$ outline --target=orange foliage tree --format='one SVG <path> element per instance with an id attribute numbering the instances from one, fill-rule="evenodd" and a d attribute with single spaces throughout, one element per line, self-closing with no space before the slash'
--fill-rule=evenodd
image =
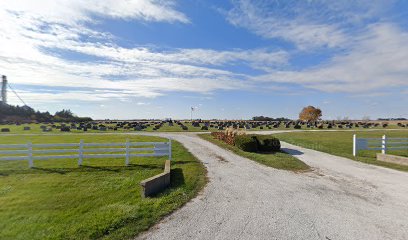
<path id="1" fill-rule="evenodd" d="M 316 108 L 312 106 L 308 106 L 303 108 L 299 115 L 299 119 L 303 121 L 316 121 L 320 119 L 322 115 L 322 111 L 318 108 Z"/>

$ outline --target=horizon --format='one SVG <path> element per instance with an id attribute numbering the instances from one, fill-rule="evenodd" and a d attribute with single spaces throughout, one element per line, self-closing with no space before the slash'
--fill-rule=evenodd
<path id="1" fill-rule="evenodd" d="M 96 119 L 190 119 L 190 108 L 195 108 L 193 119 L 250 119 L 255 116 L 296 118 L 303 107 L 310 105 L 321 108 L 324 120 L 333 120 L 347 118 L 357 120 L 368 117 L 374 120 L 381 118 L 408 118 L 407 106 L 408 102 L 408 1 L 341 1 L 335 2 L 319 1 L 267 1 L 261 0 L 201 1 L 179 1 L 141 0 L 115 3 L 111 0 L 94 1 L 53 1 L 5 0 L 0 3 L 0 46 L 0 75 L 7 75 L 9 83 L 27 105 L 41 111 L 55 112 L 64 109 L 71 109 L 75 114 Z M 22 102 L 10 91 L 8 103 L 18 106 Z"/>

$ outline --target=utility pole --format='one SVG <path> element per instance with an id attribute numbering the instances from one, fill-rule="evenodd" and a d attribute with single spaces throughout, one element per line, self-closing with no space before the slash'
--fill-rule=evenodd
<path id="1" fill-rule="evenodd" d="M 3 75 L 2 78 L 2 83 L 1 96 L 2 102 L 3 104 L 7 104 L 7 77 Z"/>

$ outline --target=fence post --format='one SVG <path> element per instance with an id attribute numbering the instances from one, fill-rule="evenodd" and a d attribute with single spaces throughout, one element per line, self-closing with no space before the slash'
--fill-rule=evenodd
<path id="1" fill-rule="evenodd" d="M 83 152 L 84 144 L 83 146 L 84 141 L 82 140 L 80 140 L 79 151 L 79 153 L 78 166 L 82 166 L 83 160 Z"/>
<path id="2" fill-rule="evenodd" d="M 129 156 L 130 158 L 129 154 L 130 150 L 129 152 L 130 143 L 128 138 L 126 141 L 126 156 L 125 165 L 128 166 L 129 164 Z"/>
<path id="3" fill-rule="evenodd" d="M 29 168 L 33 168 L 34 166 L 33 161 L 33 157 L 32 144 L 30 141 L 27 145 L 28 150 L 28 154 Z"/>
<path id="4" fill-rule="evenodd" d="M 357 154 L 357 139 L 356 134 L 353 134 L 353 156 L 355 157 Z"/>
<path id="5" fill-rule="evenodd" d="M 383 135 L 382 138 L 382 148 L 381 146 L 382 150 L 382 154 L 386 154 L 386 147 L 387 149 L 386 144 L 386 135 Z"/>
<path id="6" fill-rule="evenodd" d="M 172 159 L 172 142 L 170 138 L 169 139 L 169 158 L 170 162 Z"/>

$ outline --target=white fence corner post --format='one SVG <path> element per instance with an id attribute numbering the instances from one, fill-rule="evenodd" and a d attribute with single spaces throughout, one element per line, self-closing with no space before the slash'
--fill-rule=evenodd
<path id="1" fill-rule="evenodd" d="M 387 135 L 383 135 L 382 138 L 382 148 L 381 146 L 382 151 L 381 149 L 382 154 L 386 154 L 386 149 L 387 151 L 386 147 L 387 149 L 386 144 L 386 139 L 387 141 L 386 136 Z"/>
<path id="2" fill-rule="evenodd" d="M 357 139 L 356 134 L 353 134 L 353 156 L 355 157 L 357 154 Z"/>
<path id="3" fill-rule="evenodd" d="M 169 158 L 170 162 L 172 159 L 172 142 L 170 138 L 169 139 Z"/>
<path id="4" fill-rule="evenodd" d="M 79 151 L 78 166 L 82 166 L 83 160 L 83 155 L 84 145 L 84 141 L 82 140 L 80 140 Z"/>
<path id="5" fill-rule="evenodd" d="M 28 150 L 28 154 L 29 168 L 33 168 L 34 167 L 33 160 L 33 155 L 32 144 L 30 141 L 27 145 Z"/>
<path id="6" fill-rule="evenodd" d="M 126 154 L 125 165 L 127 166 L 129 165 L 129 161 L 130 155 L 129 157 L 130 153 L 130 148 L 129 150 L 130 146 L 130 143 L 128 138 L 126 141 Z"/>

